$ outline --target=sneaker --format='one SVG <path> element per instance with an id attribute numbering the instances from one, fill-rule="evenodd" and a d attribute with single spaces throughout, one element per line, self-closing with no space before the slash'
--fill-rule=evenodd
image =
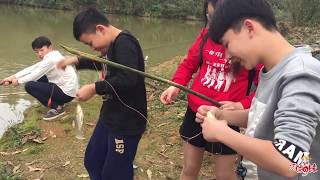
<path id="1" fill-rule="evenodd" d="M 59 109 L 50 109 L 43 118 L 43 120 L 49 121 L 57 118 L 63 115 L 64 113 L 65 115 L 65 112 L 63 108 Z"/>

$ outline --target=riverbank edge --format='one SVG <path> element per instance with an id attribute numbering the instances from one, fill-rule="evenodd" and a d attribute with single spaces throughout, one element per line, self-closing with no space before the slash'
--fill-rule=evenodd
<path id="1" fill-rule="evenodd" d="M 60 4 L 56 4 L 52 6 L 48 4 L 38 4 L 22 2 L 18 3 L 14 2 L 9 2 L 5 0 L 0 0 L 0 4 L 4 4 L 13 6 L 17 6 L 33 8 L 38 8 L 54 10 L 71 11 L 79 11 L 82 9 L 84 9 L 90 7 L 96 7 L 99 5 L 76 5 Z M 167 19 L 185 20 L 196 21 L 200 21 L 203 19 L 200 17 L 195 16 L 179 17 L 180 16 L 174 17 L 170 17 L 162 16 L 152 15 L 148 13 L 144 13 L 143 15 L 138 15 L 128 14 L 124 14 L 126 15 L 138 17 L 154 18 Z M 114 11 L 103 9 L 99 9 L 101 10 L 105 13 L 107 14 L 120 15 L 125 15 Z"/>
<path id="2" fill-rule="evenodd" d="M 47 109 L 39 105 L 31 107 L 24 113 L 25 117 L 23 123 L 16 125 L 8 130 L 0 141 L 0 178 L 6 179 L 10 176 L 22 179 L 34 179 L 42 176 L 46 179 L 53 179 L 56 177 L 61 177 L 58 179 L 73 179 L 87 173 L 83 165 L 83 158 L 86 145 L 93 131 L 100 110 L 101 102 L 101 98 L 97 96 L 87 102 L 80 103 L 84 112 L 84 134 L 85 140 L 77 140 L 75 137 L 75 129 L 72 125 L 72 121 L 76 118 L 75 109 L 77 102 L 73 102 L 66 107 L 67 115 L 59 120 L 51 122 L 42 121 L 42 114 Z M 171 106 L 165 106 L 159 101 L 159 97 L 162 91 L 169 86 L 146 78 L 148 109 L 148 127 L 140 142 L 135 162 L 138 167 L 135 171 L 135 180 L 141 180 L 148 179 L 148 173 L 152 172 L 152 178 L 157 179 L 178 179 L 182 166 L 182 155 L 181 150 L 182 142 L 178 132 L 187 105 L 185 92 L 178 97 L 178 102 Z M 183 58 L 179 56 L 173 59 L 151 67 L 147 67 L 147 72 L 159 76 L 170 79 L 176 68 Z M 209 157 L 204 163 L 204 167 L 200 176 L 205 177 L 212 177 L 212 170 Z M 30 172 L 27 164 L 32 162 L 32 167 L 43 169 L 43 172 Z M 19 171 L 14 172 L 14 170 L 20 164 Z M 7 169 L 7 175 L 5 176 L 4 169 Z M 35 142 L 44 139 L 41 143 Z M 67 163 L 71 165 L 62 166 Z M 23 144 L 21 143 L 27 139 Z"/>

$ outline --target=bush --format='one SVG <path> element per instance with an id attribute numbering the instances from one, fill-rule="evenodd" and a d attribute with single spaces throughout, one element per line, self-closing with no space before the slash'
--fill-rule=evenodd
<path id="1" fill-rule="evenodd" d="M 319 0 L 288 0 L 287 3 L 288 10 L 290 13 L 291 14 L 294 25 L 301 25 L 312 24 L 314 23 L 319 24 L 319 20 L 320 16 L 319 12 L 320 10 L 320 5 Z"/>
<path id="2" fill-rule="evenodd" d="M 74 9 L 74 7 L 91 6 L 95 6 L 110 13 L 117 13 L 122 14 L 144 16 L 144 15 L 158 17 L 178 18 L 201 17 L 203 4 L 204 0 L 107 0 L 109 1 L 101 0 L 10 0 L 7 1 L 11 3 L 23 5 L 32 5 L 38 7 L 60 8 L 69 7 L 69 9 Z M 320 5 L 319 0 L 267 0 L 271 5 L 277 14 L 277 18 L 288 20 L 288 14 L 294 25 L 302 25 L 319 24 L 320 14 Z"/>

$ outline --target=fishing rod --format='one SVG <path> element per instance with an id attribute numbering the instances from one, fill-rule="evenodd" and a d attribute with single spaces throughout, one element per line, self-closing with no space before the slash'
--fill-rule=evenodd
<path id="1" fill-rule="evenodd" d="M 158 81 L 165 83 L 178 88 L 188 93 L 192 94 L 209 102 L 218 107 L 220 107 L 223 105 L 222 104 L 216 101 L 215 101 L 204 95 L 194 91 L 181 85 L 163 78 L 152 75 L 135 69 L 122 65 L 94 55 L 88 53 L 82 52 L 78 50 L 68 47 L 64 45 L 60 45 L 61 47 L 72 54 L 86 58 L 93 61 L 109 65 L 116 68 L 133 72 L 145 77 Z"/>

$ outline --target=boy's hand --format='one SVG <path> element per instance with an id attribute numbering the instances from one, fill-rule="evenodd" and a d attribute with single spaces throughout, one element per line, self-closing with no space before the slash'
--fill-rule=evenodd
<path id="1" fill-rule="evenodd" d="M 4 85 L 6 81 L 4 81 L 4 79 L 0 81 L 0 85 Z"/>
<path id="2" fill-rule="evenodd" d="M 11 82 L 14 87 L 20 86 L 19 85 L 19 83 L 17 79 L 13 79 Z"/>
<path id="3" fill-rule="evenodd" d="M 215 142 L 219 141 L 219 137 L 223 136 L 223 135 L 228 129 L 227 121 L 225 120 L 219 120 L 215 117 L 213 115 L 209 116 L 210 115 L 206 116 L 201 124 L 203 137 L 208 141 L 211 142 Z M 210 110 L 209 113 L 211 113 L 212 114 Z"/>
<path id="4" fill-rule="evenodd" d="M 210 111 L 211 114 L 218 119 L 220 119 L 222 112 L 219 108 L 212 106 L 203 105 L 199 107 L 196 115 L 196 122 L 201 123 L 202 123 L 207 116 L 208 112 Z"/>
<path id="5" fill-rule="evenodd" d="M 95 86 L 95 84 L 87 84 L 89 85 L 85 85 L 81 87 L 78 91 L 76 95 L 78 100 L 81 101 L 86 101 L 93 97 L 96 93 Z"/>
<path id="6" fill-rule="evenodd" d="M 0 85 L 6 86 L 10 85 L 11 82 L 9 81 L 1 80 L 0 83 Z"/>
<path id="7" fill-rule="evenodd" d="M 220 108 L 223 110 L 242 110 L 244 109 L 243 105 L 239 102 L 226 101 L 222 101 L 219 103 L 223 104 Z"/>
<path id="8" fill-rule="evenodd" d="M 163 92 L 160 97 L 161 102 L 166 105 L 171 104 L 172 104 L 175 99 L 178 95 L 180 91 L 180 89 L 173 86 L 171 86 Z"/>
<path id="9" fill-rule="evenodd" d="M 10 84 L 14 79 L 16 79 L 14 75 L 7 77 L 0 81 L 0 85 L 5 85 L 5 86 Z"/>
<path id="10" fill-rule="evenodd" d="M 65 58 L 57 63 L 57 68 L 65 70 L 63 69 L 65 69 L 67 65 L 71 65 L 79 63 L 78 62 L 78 57 L 76 56 L 65 56 Z"/>
<path id="11" fill-rule="evenodd" d="M 17 78 L 13 75 L 11 76 L 10 76 L 0 81 L 0 85 L 2 85 L 7 86 L 11 84 L 14 79 L 15 79 Z"/>

